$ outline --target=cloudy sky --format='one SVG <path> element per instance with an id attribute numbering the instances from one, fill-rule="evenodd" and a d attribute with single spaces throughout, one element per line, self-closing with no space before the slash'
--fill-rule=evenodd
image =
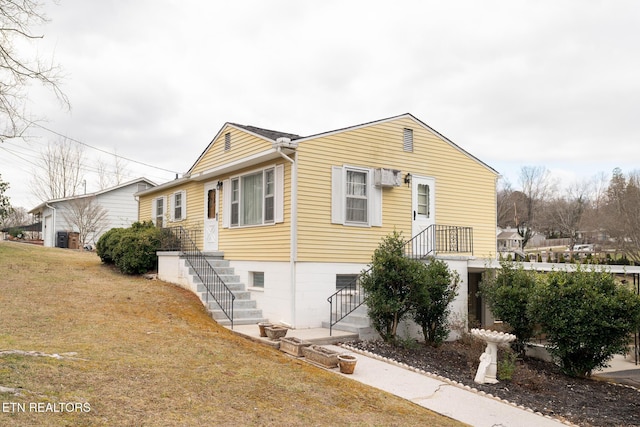
<path id="1" fill-rule="evenodd" d="M 14 206 L 33 207 L 40 202 L 30 195 L 28 184 L 38 152 L 49 142 L 59 141 L 62 135 L 131 160 L 125 163 L 130 178 L 145 176 L 160 184 L 187 170 L 226 121 L 305 135 L 309 135 L 410 112 L 504 175 L 516 187 L 522 166 L 544 166 L 565 182 L 610 172 L 615 166 L 629 172 L 640 167 L 640 1 L 519 1 L 408 1 L 404 0 L 328 1 L 273 0 L 269 1 L 121 0 L 61 0 L 45 7 L 50 23 L 38 30 L 46 37 L 36 45 L 41 58 L 53 56 L 66 73 L 62 88 L 71 101 L 71 111 L 64 111 L 50 93 L 33 88 L 31 110 L 51 132 L 36 127 L 30 141 L 13 140 L 0 144 L 0 175 L 11 187 L 8 193 Z M 90 164 L 86 173 L 87 191 L 96 191 L 98 182 Z M 85 147 L 86 157 L 113 163 L 107 154 Z M 161 169 L 145 167 L 138 161 Z"/>

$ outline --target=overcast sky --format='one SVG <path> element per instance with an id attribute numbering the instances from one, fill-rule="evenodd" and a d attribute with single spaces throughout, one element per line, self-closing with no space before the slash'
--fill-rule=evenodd
<path id="1" fill-rule="evenodd" d="M 127 161 L 130 178 L 145 176 L 160 184 L 186 172 L 226 121 L 294 133 L 306 136 L 409 112 L 505 176 L 516 187 L 522 166 L 544 166 L 565 182 L 610 172 L 616 165 L 626 172 L 640 168 L 640 1 L 403 1 L 322 1 L 60 0 L 58 5 L 48 4 L 45 10 L 51 21 L 39 31 L 46 37 L 37 44 L 40 57 L 54 57 L 66 74 L 62 87 L 72 105 L 71 112 L 63 110 L 50 93 L 33 89 L 31 112 L 47 120 L 41 124 L 58 133 L 121 156 L 167 170 L 153 169 Z M 31 209 L 41 201 L 28 194 L 34 159 L 47 142 L 61 140 L 55 133 L 35 129 L 32 141 L 12 140 L 0 145 L 0 175 L 10 186 L 11 204 Z M 87 192 L 96 191 L 98 182 L 94 173 L 86 172 Z M 113 163 L 105 154 L 85 147 L 85 156 Z"/>

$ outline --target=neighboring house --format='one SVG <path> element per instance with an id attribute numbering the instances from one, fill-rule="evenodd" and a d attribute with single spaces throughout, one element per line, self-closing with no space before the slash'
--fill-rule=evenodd
<path id="1" fill-rule="evenodd" d="M 498 250 L 500 252 L 509 252 L 522 253 L 522 246 L 523 238 L 515 229 L 511 228 L 507 228 L 500 231 L 497 236 Z"/>
<path id="2" fill-rule="evenodd" d="M 75 233 L 79 232 L 77 224 L 70 223 L 69 219 L 79 207 L 84 207 L 88 206 L 97 207 L 102 215 L 100 219 L 93 230 L 87 230 L 87 236 L 86 243 L 95 247 L 95 243 L 103 233 L 112 228 L 121 227 L 128 227 L 138 219 L 138 203 L 134 196 L 136 193 L 155 186 L 153 182 L 145 178 L 140 178 L 106 189 L 97 192 L 64 198 L 49 200 L 40 204 L 28 212 L 38 220 L 42 222 L 42 236 L 45 246 L 52 247 L 61 246 L 59 238 L 69 232 Z"/>
<path id="3" fill-rule="evenodd" d="M 468 270 L 468 260 L 480 257 L 496 258 L 496 171 L 412 115 L 402 115 L 305 137 L 231 123 L 225 124 L 183 177 L 139 193 L 139 220 L 152 220 L 162 227 L 181 227 L 191 232 L 199 249 L 227 259 L 256 302 L 262 318 L 299 328 L 320 327 L 329 317 L 328 297 L 366 268 L 382 239 L 397 229 L 407 240 L 427 229 L 438 242 L 421 239 L 413 243 L 413 253 L 428 252 L 443 259 L 460 274 L 462 281 L 453 309 L 454 315 L 466 322 L 470 298 L 475 299 L 481 270 Z M 159 264 L 159 278 L 185 285 L 186 266 L 161 258 Z M 467 230 L 466 235 L 451 230 Z"/>

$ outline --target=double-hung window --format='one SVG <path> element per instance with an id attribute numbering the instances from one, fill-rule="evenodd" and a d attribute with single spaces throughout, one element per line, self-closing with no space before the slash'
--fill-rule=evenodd
<path id="1" fill-rule="evenodd" d="M 373 184 L 373 168 L 350 166 L 333 166 L 332 171 L 332 223 L 355 226 L 382 226 L 382 188 Z"/>
<path id="2" fill-rule="evenodd" d="M 228 203 L 229 226 L 233 227 L 272 224 L 276 222 L 282 222 L 282 209 L 278 209 L 278 203 L 282 204 L 282 171 L 282 166 L 265 169 L 230 179 L 228 194 L 229 204 Z M 277 200 L 277 193 L 281 193 L 279 202 Z M 281 179 L 276 179 L 279 174 Z"/>
<path id="3" fill-rule="evenodd" d="M 346 171 L 346 222 L 351 223 L 355 223 L 368 224 L 368 177 L 368 172 L 348 169 Z"/>
<path id="4" fill-rule="evenodd" d="M 180 221 L 186 218 L 186 191 L 178 191 L 172 195 L 172 221 Z"/>
<path id="5" fill-rule="evenodd" d="M 153 216 L 155 220 L 155 225 L 160 228 L 164 226 L 164 221 L 166 201 L 166 197 L 160 197 L 153 200 Z"/>

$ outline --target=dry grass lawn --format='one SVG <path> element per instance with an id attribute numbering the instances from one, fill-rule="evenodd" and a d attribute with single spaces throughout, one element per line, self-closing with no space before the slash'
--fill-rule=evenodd
<path id="1" fill-rule="evenodd" d="M 167 283 L 122 275 L 103 265 L 95 254 L 0 241 L 0 354 L 0 386 L 18 390 L 19 394 L 0 392 L 0 425 L 23 426 L 93 426 L 308 425 L 457 426 L 461 424 L 393 396 L 287 356 L 277 350 L 237 337 L 210 319 L 198 299 L 189 292 Z M 62 355 L 62 359 L 5 353 L 8 349 Z"/>

